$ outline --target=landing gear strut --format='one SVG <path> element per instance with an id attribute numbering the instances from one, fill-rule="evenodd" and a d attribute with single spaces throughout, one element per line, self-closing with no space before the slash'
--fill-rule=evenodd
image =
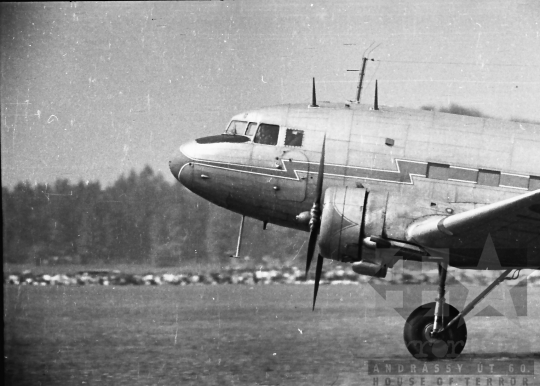
<path id="1" fill-rule="evenodd" d="M 450 359 L 456 358 L 462 351 L 465 345 L 467 337 L 467 330 L 465 322 L 463 318 L 459 316 L 459 321 L 450 328 L 442 331 L 445 323 L 458 317 L 460 312 L 454 307 L 445 303 L 445 286 L 447 270 L 447 263 L 439 263 L 439 278 L 438 297 L 435 302 L 425 304 L 419 307 L 412 312 L 405 323 L 404 332 L 404 338 L 408 351 L 416 358 L 422 360 L 431 360 L 447 358 Z"/>
<path id="2" fill-rule="evenodd" d="M 480 301 L 509 275 L 512 269 L 506 270 L 487 288 L 459 313 L 455 307 L 445 303 L 445 284 L 448 265 L 444 263 L 439 263 L 439 276 L 438 297 L 435 302 L 422 305 L 412 312 L 405 323 L 404 332 L 404 338 L 407 349 L 415 358 L 422 360 L 453 359 L 457 358 L 464 348 L 467 340 L 467 330 L 464 318 Z"/>

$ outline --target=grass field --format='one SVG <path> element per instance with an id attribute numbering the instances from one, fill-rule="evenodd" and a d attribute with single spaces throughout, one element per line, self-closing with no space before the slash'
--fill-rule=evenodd
<path id="1" fill-rule="evenodd" d="M 106 287 L 102 286 L 65 287 L 4 286 L 4 342 L 5 385 L 307 385 L 373 385 L 373 376 L 367 374 L 366 361 L 370 359 L 399 359 L 416 363 L 404 347 L 402 335 L 404 320 L 367 285 L 334 285 L 321 287 L 316 311 L 311 313 L 312 286 L 291 285 L 246 286 L 223 285 L 219 286 Z M 469 362 L 481 358 L 534 358 L 540 363 L 540 288 L 529 288 L 528 316 L 519 318 L 519 326 L 503 317 L 475 317 L 468 322 L 469 339 L 459 362 Z M 540 383 L 537 375 L 528 379 L 528 385 Z M 454 375 L 454 384 L 465 384 L 464 380 Z M 426 385 L 435 384 L 435 377 L 427 377 Z"/>

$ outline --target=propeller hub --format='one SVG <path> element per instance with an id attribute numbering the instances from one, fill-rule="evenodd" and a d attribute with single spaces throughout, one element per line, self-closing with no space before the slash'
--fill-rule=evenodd
<path id="1" fill-rule="evenodd" d="M 311 218 L 311 214 L 308 210 L 297 215 L 296 218 L 297 222 L 304 224 L 306 224 L 310 223 Z"/>
<path id="2" fill-rule="evenodd" d="M 315 203 L 310 211 L 310 215 L 311 217 L 309 222 L 310 228 L 313 232 L 314 228 L 318 230 L 318 227 L 321 221 L 321 216 L 322 212 L 320 208 L 320 204 L 316 203 Z"/>

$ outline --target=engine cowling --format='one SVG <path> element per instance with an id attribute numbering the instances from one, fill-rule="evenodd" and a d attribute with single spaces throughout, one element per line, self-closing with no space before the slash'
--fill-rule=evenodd
<path id="1" fill-rule="evenodd" d="M 378 236 L 383 234 L 388 196 L 388 192 L 369 192 L 364 188 L 342 187 L 330 187 L 325 192 L 319 237 L 319 251 L 323 257 L 343 262 L 353 263 L 352 267 L 355 272 L 364 275 L 379 277 L 386 277 L 387 267 L 392 267 L 395 259 L 386 257 L 384 253 L 380 253 L 376 242 L 371 241 L 370 236 Z"/>

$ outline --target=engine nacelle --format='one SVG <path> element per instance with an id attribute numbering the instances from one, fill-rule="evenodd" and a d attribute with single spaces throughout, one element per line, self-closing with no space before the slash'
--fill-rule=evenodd
<path id="1" fill-rule="evenodd" d="M 354 271 L 360 274 L 378 277 L 386 277 L 387 267 L 392 267 L 396 259 L 378 250 L 377 243 L 371 241 L 369 236 L 379 236 L 383 234 L 388 196 L 388 192 L 368 192 L 365 188 L 342 187 L 330 187 L 325 192 L 324 207 L 323 207 L 319 237 L 319 253 L 326 258 L 344 262 L 352 262 Z"/>

